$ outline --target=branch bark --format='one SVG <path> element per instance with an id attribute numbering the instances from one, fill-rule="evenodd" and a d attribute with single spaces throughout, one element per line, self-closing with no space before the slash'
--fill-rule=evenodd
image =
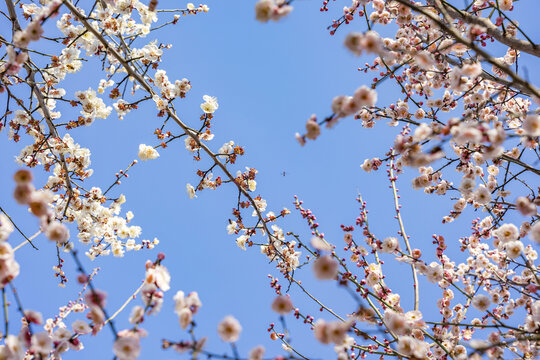
<path id="1" fill-rule="evenodd" d="M 478 25 L 486 28 L 486 33 L 503 44 L 515 49 L 535 56 L 540 58 L 540 45 L 523 40 L 508 36 L 501 31 L 496 25 L 492 23 L 490 19 L 472 15 L 468 13 L 464 12 L 445 2 L 444 1 L 445 9 L 449 15 L 453 18 L 464 22 L 470 24 Z"/>
<path id="2" fill-rule="evenodd" d="M 408 7 L 412 10 L 425 16 L 434 23 L 444 32 L 450 36 L 456 41 L 464 45 L 473 50 L 486 61 L 500 69 L 503 72 L 512 78 L 513 82 L 525 88 L 534 96 L 540 100 L 540 91 L 528 82 L 521 78 L 521 77 L 499 61 L 494 58 L 488 53 L 479 47 L 472 41 L 468 40 L 458 33 L 448 25 L 440 18 L 407 0 L 394 0 L 397 2 Z"/>

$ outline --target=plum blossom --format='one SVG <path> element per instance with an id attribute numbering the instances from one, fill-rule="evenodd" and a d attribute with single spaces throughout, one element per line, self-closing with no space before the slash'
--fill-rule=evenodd
<path id="1" fill-rule="evenodd" d="M 236 243 L 239 248 L 245 251 L 246 250 L 246 244 L 250 237 L 248 235 L 244 234 L 243 234 L 236 239 Z"/>
<path id="2" fill-rule="evenodd" d="M 374 89 L 370 89 L 366 86 L 362 86 L 356 90 L 353 96 L 353 99 L 357 102 L 360 107 L 366 106 L 369 107 L 374 106 L 377 101 L 377 94 Z"/>
<path id="3" fill-rule="evenodd" d="M 522 215 L 527 216 L 532 216 L 536 214 L 537 212 L 537 206 L 526 197 L 521 196 L 523 197 L 518 197 L 516 200 L 516 208 Z"/>
<path id="4" fill-rule="evenodd" d="M 324 344 L 333 343 L 337 345 L 341 345 L 345 341 L 350 324 L 346 322 L 327 322 L 320 318 L 315 324 L 314 329 L 314 334 L 316 339 L 320 342 Z"/>
<path id="5" fill-rule="evenodd" d="M 141 306 L 138 305 L 133 307 L 131 314 L 129 318 L 129 322 L 132 324 L 136 324 L 140 323 L 143 319 L 144 315 L 144 308 Z"/>
<path id="6" fill-rule="evenodd" d="M 192 320 L 193 315 L 192 311 L 188 308 L 182 308 L 178 314 L 179 320 L 179 321 L 181 328 L 185 330 L 188 327 Z"/>
<path id="7" fill-rule="evenodd" d="M 306 136 L 308 139 L 315 140 L 320 134 L 321 133 L 320 126 L 317 122 L 317 119 L 315 115 L 312 115 L 307 121 L 305 126 L 307 131 Z"/>
<path id="8" fill-rule="evenodd" d="M 485 185 L 482 184 L 474 191 L 473 196 L 474 201 L 480 205 L 488 205 L 491 200 L 491 194 L 489 190 L 490 189 L 487 189 Z"/>
<path id="9" fill-rule="evenodd" d="M 281 295 L 280 295 L 273 300 L 272 305 L 272 310 L 281 315 L 285 315 L 289 313 L 293 310 L 293 305 L 291 300 L 289 296 Z"/>
<path id="10" fill-rule="evenodd" d="M 293 8 L 289 5 L 285 3 L 285 0 L 259 0 L 255 6 L 255 16 L 256 20 L 261 22 L 276 21 L 287 15 L 291 12 Z"/>
<path id="11" fill-rule="evenodd" d="M 313 236 L 315 237 L 312 237 L 310 242 L 312 246 L 316 249 L 320 251 L 331 251 L 333 247 L 327 241 L 322 238 L 317 236 Z"/>
<path id="12" fill-rule="evenodd" d="M 223 341 L 228 342 L 234 342 L 238 341 L 240 334 L 242 330 L 242 327 L 237 319 L 230 315 L 224 318 L 218 325 L 218 334 Z"/>
<path id="13" fill-rule="evenodd" d="M 384 239 L 381 245 L 381 251 L 384 253 L 391 253 L 395 251 L 398 247 L 399 246 L 399 242 L 397 238 L 393 237 L 389 237 Z"/>
<path id="14" fill-rule="evenodd" d="M 491 301 L 489 297 L 487 295 L 481 294 L 477 294 L 479 295 L 475 295 L 472 301 L 472 303 L 473 307 L 482 312 L 486 311 L 489 307 L 491 305 Z"/>
<path id="15" fill-rule="evenodd" d="M 158 287 L 163 291 L 168 291 L 170 288 L 170 282 L 171 278 L 167 268 L 162 265 L 155 265 L 148 268 L 146 272 L 146 276 L 145 280 L 147 284 L 154 284 Z"/>
<path id="16" fill-rule="evenodd" d="M 53 344 L 50 335 L 46 332 L 38 332 L 40 333 L 33 334 L 31 340 L 31 349 L 35 352 L 45 356 L 49 355 L 53 348 Z"/>
<path id="17" fill-rule="evenodd" d="M 513 0 L 500 0 L 498 3 L 500 10 L 506 11 L 510 11 L 513 7 Z"/>
<path id="18" fill-rule="evenodd" d="M 197 197 L 195 190 L 195 189 L 190 183 L 186 184 L 186 191 L 190 199 Z"/>
<path id="19" fill-rule="evenodd" d="M 75 333 L 83 335 L 90 334 L 92 331 L 91 327 L 88 324 L 88 323 L 82 320 L 77 320 L 72 323 L 72 328 Z"/>
<path id="20" fill-rule="evenodd" d="M 337 275 L 338 271 L 338 266 L 339 266 L 338 262 L 329 255 L 324 255 L 326 256 L 321 256 L 315 260 L 313 266 L 313 270 L 316 278 L 320 280 L 330 280 L 334 279 Z"/>
<path id="21" fill-rule="evenodd" d="M 427 354 L 429 350 L 429 344 L 423 341 L 421 341 L 411 336 L 403 336 L 399 337 L 397 349 L 402 354 L 411 356 L 419 359 L 426 358 Z"/>
<path id="22" fill-rule="evenodd" d="M 514 259 L 521 255 L 522 252 L 524 248 L 524 246 L 522 242 L 518 240 L 514 240 L 516 241 L 509 241 L 509 242 L 505 244 L 506 252 L 507 255 L 510 259 Z"/>
<path id="23" fill-rule="evenodd" d="M 203 95 L 203 99 L 205 102 L 201 104 L 201 108 L 205 114 L 211 114 L 215 112 L 218 108 L 218 104 L 217 99 L 216 97 L 212 97 L 208 95 Z"/>
<path id="24" fill-rule="evenodd" d="M 15 230 L 11 222 L 4 214 L 0 214 L 0 241 L 6 241 L 11 233 Z"/>
<path id="25" fill-rule="evenodd" d="M 45 233 L 49 240 L 54 241 L 60 244 L 66 243 L 69 239 L 70 235 L 68 228 L 64 225 L 58 221 L 54 221 L 46 227 Z"/>
<path id="26" fill-rule="evenodd" d="M 529 233 L 529 237 L 534 241 L 539 244 L 540 244 L 540 221 L 537 221 L 531 228 L 530 232 Z"/>
<path id="27" fill-rule="evenodd" d="M 534 114 L 530 115 L 527 115 L 522 125 L 523 129 L 528 136 L 536 137 L 540 136 L 540 115 Z"/>
<path id="28" fill-rule="evenodd" d="M 249 354 L 248 360 L 263 360 L 263 357 L 265 352 L 265 348 L 262 346 L 258 346 L 249 351 L 251 352 Z"/>
<path id="29" fill-rule="evenodd" d="M 138 158 L 144 161 L 151 159 L 155 159 L 159 157 L 159 153 L 151 146 L 149 146 L 145 144 L 140 144 L 139 147 Z"/>
<path id="30" fill-rule="evenodd" d="M 362 54 L 362 41 L 363 35 L 360 33 L 355 32 L 351 32 L 346 36 L 344 44 L 347 49 L 353 53 L 358 56 Z"/>
<path id="31" fill-rule="evenodd" d="M 503 224 L 492 233 L 497 237 L 497 239 L 503 243 L 507 243 L 511 241 L 517 240 L 517 239 L 519 235 L 519 231 L 517 227 L 513 224 L 509 223 L 511 224 Z"/>
<path id="32" fill-rule="evenodd" d="M 116 357 L 120 360 L 133 360 L 138 358 L 140 354 L 141 349 L 140 347 L 139 338 L 135 336 L 121 336 L 123 337 L 118 337 L 113 346 L 113 352 Z"/>

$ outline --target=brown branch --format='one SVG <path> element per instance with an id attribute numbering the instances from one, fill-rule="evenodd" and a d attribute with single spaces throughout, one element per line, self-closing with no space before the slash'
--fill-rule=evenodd
<path id="1" fill-rule="evenodd" d="M 37 99 L 49 129 L 50 134 L 56 138 L 60 138 L 53 122 L 47 105 L 45 104 L 44 95 L 36 84 L 35 79 L 35 70 L 30 67 L 31 61 L 29 54 L 24 66 L 28 74 L 28 83 Z M 60 153 L 59 156 L 61 164 L 65 174 L 64 175 L 69 198 L 66 205 L 66 210 L 70 201 L 73 196 L 73 191 L 66 161 L 64 155 Z M 15 7 L 12 0 L 5 0 L 12 23 L 14 32 L 21 29 L 15 9 Z"/>
<path id="2" fill-rule="evenodd" d="M 535 56 L 540 58 L 540 45 L 508 36 L 501 30 L 497 26 L 492 23 L 490 19 L 472 15 L 466 12 L 460 10 L 452 6 L 445 2 L 445 9 L 448 15 L 455 19 L 457 19 L 467 23 L 481 26 L 486 28 L 486 33 L 503 44 L 515 49 Z"/>
<path id="3" fill-rule="evenodd" d="M 500 158 L 509 162 L 511 162 L 520 166 L 536 174 L 536 175 L 540 175 L 540 170 L 533 167 L 525 163 L 518 159 L 516 159 L 508 155 L 504 154 L 500 157 Z"/>
<path id="4" fill-rule="evenodd" d="M 400 208 L 401 206 L 399 203 L 396 184 L 397 177 L 394 173 L 394 161 L 392 156 L 390 162 L 389 169 L 389 175 L 394 202 L 394 206 L 396 213 L 396 217 L 398 221 L 399 226 L 401 235 L 405 242 L 408 253 L 408 255 L 412 257 L 412 250 L 410 245 L 409 238 L 405 231 L 403 220 L 402 220 Z M 414 310 L 417 311 L 419 310 L 419 285 L 417 273 L 416 268 L 414 263 L 411 263 L 412 274 L 413 276 L 414 298 Z M 394 155 L 393 150 L 391 155 Z"/>
<path id="5" fill-rule="evenodd" d="M 25 238 L 25 243 L 27 242 L 31 244 L 31 245 L 35 250 L 39 250 L 38 249 L 32 242 L 33 236 L 32 238 L 28 238 L 22 231 L 15 223 L 11 218 L 4 210 L 0 205 L 0 210 L 9 220 L 13 225 L 18 232 Z"/>
<path id="6" fill-rule="evenodd" d="M 535 97 L 540 98 L 540 92 L 533 85 L 521 78 L 521 77 L 499 61 L 494 58 L 488 53 L 476 45 L 473 41 L 469 41 L 450 27 L 439 17 L 412 3 L 408 0 L 394 0 L 397 2 L 408 7 L 413 10 L 423 15 L 434 23 L 444 32 L 450 36 L 456 41 L 464 45 L 473 50 L 485 60 L 498 68 L 503 72 L 512 78 L 514 82 L 526 88 Z"/>
<path id="7" fill-rule="evenodd" d="M 240 184 L 236 183 L 235 178 L 226 167 L 218 158 L 218 156 L 213 152 L 200 140 L 197 132 L 181 121 L 174 110 L 167 106 L 166 112 L 182 129 L 187 135 L 191 137 L 204 152 L 211 157 L 214 162 L 237 187 L 241 194 L 245 196 L 253 207 L 262 223 L 263 227 L 266 232 L 272 247 L 272 233 L 268 228 L 263 216 L 256 205 L 255 201 L 249 194 Z M 108 52 L 113 55 L 115 59 L 119 61 L 128 73 L 131 76 L 151 95 L 158 95 L 143 77 L 121 56 L 117 50 L 113 48 L 99 32 L 89 23 L 84 15 L 68 0 L 62 0 L 63 4 L 70 10 L 85 27 L 89 31 L 97 38 Z"/>

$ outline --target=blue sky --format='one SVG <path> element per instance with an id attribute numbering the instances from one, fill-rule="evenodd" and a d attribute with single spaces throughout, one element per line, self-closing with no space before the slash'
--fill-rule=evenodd
<path id="1" fill-rule="evenodd" d="M 396 235 L 397 229 L 385 168 L 374 174 L 365 174 L 359 167 L 366 157 L 384 156 L 399 129 L 380 123 L 373 129 L 363 129 L 360 122 L 345 118 L 333 130 L 325 130 L 318 140 L 300 148 L 293 133 L 303 131 L 305 121 L 313 112 L 322 117 L 330 114 L 330 101 L 335 95 L 352 93 L 358 86 L 369 83 L 374 73 L 362 74 L 355 70 L 367 60 L 353 56 L 341 45 L 348 30 L 364 30 L 364 23 L 355 22 L 331 38 L 325 28 L 348 2 L 337 2 L 328 13 L 320 14 L 318 1 L 296 1 L 294 12 L 278 23 L 259 24 L 254 19 L 253 2 L 238 3 L 209 0 L 210 13 L 182 18 L 176 26 L 150 34 L 147 39 L 173 44 L 173 48 L 164 52 L 162 67 L 171 79 L 189 78 L 193 87 L 187 97 L 175 106 L 182 120 L 195 127 L 199 124 L 200 104 L 204 94 L 216 96 L 220 104 L 212 129 L 216 135 L 211 144 L 215 150 L 231 139 L 245 148 L 246 154 L 238 163 L 237 168 L 254 167 L 259 170 L 257 193 L 268 201 L 268 210 L 293 209 L 293 196 L 297 194 L 316 215 L 327 238 L 342 247 L 341 224 L 351 225 L 358 215 L 357 192 L 361 192 L 368 203 L 372 231 L 382 237 Z M 197 291 L 204 305 L 196 316 L 197 334 L 209 336 L 208 349 L 221 352 L 229 349 L 217 336 L 216 325 L 225 315 L 233 314 L 244 326 L 238 348 L 245 354 L 256 345 L 263 344 L 271 355 L 279 353 L 279 344 L 270 340 L 267 331 L 268 324 L 279 319 L 270 310 L 273 293 L 266 275 L 277 273 L 256 248 L 241 251 L 225 229 L 238 195 L 232 186 L 224 186 L 216 191 L 206 190 L 190 201 L 185 192 L 185 183 L 197 183 L 195 172 L 199 165 L 184 148 L 182 140 L 161 151 L 159 158 L 135 166 L 115 194 L 123 193 L 128 198 L 122 209 L 134 212 L 133 224 L 143 226 L 142 238 L 158 237 L 162 243 L 154 250 L 128 254 L 123 258 L 101 258 L 94 262 L 85 260 L 86 269 L 101 267 L 95 285 L 109 292 L 108 312 L 114 312 L 138 286 L 144 275 L 144 260 L 155 258 L 158 251 L 166 253 L 165 263 L 173 278 L 163 309 L 157 317 L 149 317 L 143 325 L 151 335 L 142 341 L 142 358 L 174 359 L 183 357 L 171 351 L 160 352 L 160 339 L 187 339 L 187 334 L 180 329 L 173 308 L 172 298 L 176 290 Z M 96 121 L 92 126 L 74 130 L 71 134 L 75 140 L 92 151 L 92 168 L 96 171 L 89 181 L 91 185 L 106 188 L 113 180 L 116 172 L 127 167 L 136 156 L 139 143 L 156 144 L 152 132 L 161 125 L 152 103 L 120 120 L 113 113 L 109 119 Z M 27 246 L 15 254 L 23 269 L 15 282 L 25 307 L 42 311 L 45 318 L 55 316 L 58 307 L 75 298 L 80 289 L 75 280 L 75 267 L 70 257 L 64 254 L 69 282 L 66 288 L 58 288 L 52 269 L 56 262 L 55 248 L 41 235 L 36 241 L 39 252 Z M 412 170 L 400 179 L 404 219 L 415 248 L 430 249 L 432 233 L 445 234 L 451 242 L 464 234 L 472 215 L 442 228 L 439 220 L 450 211 L 451 203 L 410 189 L 410 179 L 417 174 Z M 18 167 L 12 159 L 23 146 L 8 142 L 6 132 L 0 134 L 1 178 L 0 204 L 29 235 L 37 230 L 37 221 L 11 199 L 13 184 L 10 176 Z M 355 306 L 345 291 L 333 285 L 316 283 L 307 268 L 300 275 L 329 306 L 344 313 L 353 311 Z M 293 343 L 303 354 L 316 358 L 329 358 L 332 348 L 319 346 L 302 323 L 290 317 Z M 97 338 L 84 338 L 84 353 L 68 352 L 66 359 L 111 357 L 112 337 L 106 328 Z M 94 61 L 85 65 L 85 72 L 70 76 L 65 86 L 67 92 L 98 87 L 100 65 Z M 408 265 L 390 266 L 388 282 L 400 288 L 407 282 L 402 298 L 405 309 L 411 302 Z M 310 239 L 309 229 L 298 213 L 293 211 L 282 227 Z M 318 307 L 307 301 L 292 287 L 292 299 L 306 313 L 319 317 Z M 379 91 L 379 105 L 396 101 L 399 95 L 388 81 Z M 433 285 L 421 289 L 421 302 L 432 302 L 440 293 Z M 118 329 L 127 328 L 130 308 L 116 319 Z M 537 35 L 531 15 L 525 14 L 520 23 Z M 35 169 L 36 185 L 44 184 L 46 177 L 41 169 Z M 528 62 L 529 77 L 537 78 L 537 70 Z M 177 1 L 160 1 L 161 8 Z M 534 2 L 523 0 L 519 5 L 525 7 Z M 15 234 L 10 241 L 15 244 L 21 240 Z M 18 328 L 17 321 L 12 321 L 12 330 Z M 67 114 L 73 114 L 72 110 L 60 107 Z"/>

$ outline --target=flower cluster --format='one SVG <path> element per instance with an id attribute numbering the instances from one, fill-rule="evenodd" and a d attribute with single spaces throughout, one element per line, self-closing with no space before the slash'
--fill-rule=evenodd
<path id="1" fill-rule="evenodd" d="M 39 218 L 42 230 L 50 240 L 62 245 L 66 244 L 70 238 L 70 234 L 68 228 L 60 222 L 55 220 L 54 214 L 49 204 L 53 201 L 53 196 L 51 192 L 47 190 L 36 190 L 32 184 L 32 174 L 27 170 L 20 170 L 15 173 L 14 178 L 17 185 L 14 191 L 14 198 L 19 204 L 28 205 L 30 212 L 34 215 Z"/>
<path id="2" fill-rule="evenodd" d="M 0 287 L 3 287 L 19 275 L 20 267 L 17 261 L 15 261 L 14 251 L 10 244 L 7 241 L 14 229 L 11 222 L 4 214 L 0 214 Z"/>
<path id="3" fill-rule="evenodd" d="M 230 315 L 224 318 L 218 325 L 217 330 L 219 335 L 223 341 L 228 342 L 235 342 L 239 340 L 240 334 L 242 330 L 242 327 L 237 319 Z"/>
<path id="4" fill-rule="evenodd" d="M 377 103 L 377 95 L 376 91 L 364 85 L 356 90 L 352 96 L 347 96 L 343 95 L 335 97 L 332 101 L 332 106 L 333 115 L 323 121 L 327 127 L 331 127 L 337 123 L 342 118 L 355 114 L 358 118 L 362 118 L 364 122 L 366 122 L 372 119 L 371 108 Z M 316 115 L 312 115 L 306 122 L 306 134 L 302 136 L 298 133 L 296 134 L 296 138 L 301 145 L 305 145 L 306 139 L 315 140 L 321 133 L 320 124 L 317 120 Z"/>
<path id="5" fill-rule="evenodd" d="M 27 60 L 28 56 L 26 52 L 20 51 L 22 52 L 17 52 L 13 46 L 8 46 L 7 49 L 8 60 L 0 66 L 0 72 L 2 73 L 4 72 L 9 75 L 17 75 L 23 65 Z"/>
<path id="6" fill-rule="evenodd" d="M 33 19 L 24 30 L 18 29 L 13 35 L 13 44 L 15 47 L 21 49 L 17 52 L 11 44 L 7 49 L 8 57 L 8 61 L 0 66 L 0 74 L 5 72 L 9 75 L 16 75 L 28 58 L 27 51 L 30 42 L 35 42 L 40 40 L 44 32 L 42 24 L 46 19 L 56 13 L 61 4 L 61 1 L 56 0 L 48 2 L 47 6 L 40 8 L 39 13 L 35 13 Z"/>
<path id="7" fill-rule="evenodd" d="M 161 96 L 160 99 L 166 99 L 169 101 L 174 99 L 178 97 L 184 98 L 189 90 L 191 89 L 191 85 L 188 79 L 176 80 L 174 84 L 170 82 L 164 70 L 157 70 L 155 74 L 154 80 L 154 84 L 158 87 L 161 92 Z M 156 60 L 160 58 L 158 57 Z M 157 107 L 161 109 L 161 107 Z"/>
<path id="8" fill-rule="evenodd" d="M 111 106 L 106 106 L 102 99 L 96 96 L 96 92 L 91 89 L 86 90 L 88 91 L 79 91 L 75 93 L 75 97 L 78 99 L 82 106 L 81 114 L 83 119 L 79 118 L 79 123 L 82 123 L 86 125 L 90 125 L 96 118 L 105 119 L 109 116 L 112 110 Z"/>
<path id="9" fill-rule="evenodd" d="M 244 251 L 255 245 L 291 287 L 297 287 L 335 320 L 327 321 L 305 314 L 301 301 L 291 301 L 273 276 L 270 285 L 277 295 L 270 306 L 280 316 L 283 332 L 273 322 L 268 329 L 272 340 L 281 340 L 285 351 L 307 358 L 291 345 L 284 318 L 289 314 L 308 325 L 320 343 L 333 344 L 338 359 L 363 358 L 371 354 L 419 359 L 477 359 L 484 354 L 491 359 L 515 356 L 526 359 L 537 357 L 540 313 L 537 246 L 540 242 L 539 192 L 535 185 L 540 122 L 538 89 L 520 76 L 522 56 L 540 56 L 536 45 L 510 16 L 516 5 L 512 0 L 476 0 L 462 10 L 444 1 L 353 0 L 327 28 L 332 36 L 346 24 L 366 23 L 366 30 L 350 32 L 345 38 L 344 47 L 358 57 L 366 55 L 368 62 L 359 68 L 360 73 L 376 73 L 350 96 L 336 96 L 331 103 L 331 115 L 321 120 L 314 114 L 306 122 L 304 135 L 296 134 L 300 144 L 321 137 L 322 125 L 331 126 L 351 115 L 365 128 L 372 128 L 383 119 L 392 127 L 399 126 L 386 154 L 364 160 L 361 169 L 374 173 L 386 164 L 394 205 L 397 233 L 376 236 L 368 225 L 366 203 L 359 196 L 360 212 L 352 225 L 341 225 L 345 246 L 342 250 L 321 233 L 316 217 L 296 199 L 294 205 L 309 226 L 311 241 L 302 241 L 303 235 L 285 231 L 276 221 L 290 213 L 286 208 L 275 214 L 257 190 L 256 168 L 231 169 L 243 148 L 228 140 L 216 153 L 205 143 L 213 139 L 212 121 L 219 106 L 216 97 L 204 95 L 198 126 L 181 121 L 172 102 L 187 95 L 192 85 L 188 79 L 169 81 L 167 72 L 160 68 L 164 51 L 173 45 L 141 40 L 164 26 L 177 24 L 181 16 L 208 12 L 208 6 L 188 3 L 185 9 L 158 9 L 158 1 L 106 0 L 93 3 L 88 14 L 70 1 L 51 0 L 19 6 L 6 0 L 14 36 L 1 36 L 8 55 L 0 63 L 1 91 L 9 98 L 0 128 L 9 127 L 9 140 L 28 139 L 16 159 L 22 167 L 43 167 L 49 177 L 42 189 L 35 189 L 28 169 L 16 172 L 14 198 L 40 220 L 40 232 L 75 259 L 83 289 L 78 300 L 62 307 L 59 315 L 46 321 L 43 332 L 33 332 L 32 325 L 43 326 L 41 313 L 23 309 L 13 289 L 22 319 L 20 336 L 6 335 L 0 349 L 0 358 L 58 357 L 69 349 L 82 350 L 81 335 L 96 334 L 109 323 L 115 338 L 112 350 L 118 360 L 134 360 L 140 356 L 144 316 L 159 313 L 172 278 L 162 263 L 164 255 L 146 263 L 144 281 L 130 299 L 141 293 L 142 305 L 134 306 L 129 321 L 134 327 L 117 332 L 105 309 L 107 294 L 95 288 L 77 256 L 76 244 L 70 241 L 70 232 L 76 231 L 80 243 L 89 245 L 86 255 L 92 260 L 104 255 L 123 256 L 126 251 L 155 248 L 159 240 L 136 242 L 142 228 L 130 224 L 134 213 L 120 215 L 125 196 L 112 193 L 136 161 L 117 174 L 112 185 L 103 189 L 86 185 L 92 173 L 89 149 L 83 148 L 65 131 L 109 117 L 113 107 L 121 120 L 144 102 L 154 103 L 163 125 L 156 127 L 157 146 L 139 145 L 138 157 L 143 161 L 159 157 L 158 149 L 180 138 L 196 162 L 207 155 L 211 165 L 197 170 L 198 184 L 185 186 L 188 197 L 195 198 L 197 192 L 227 184 L 237 187 L 238 199 L 226 231 L 236 236 L 236 245 Z M 450 213 L 442 219 L 445 224 L 476 211 L 470 227 L 454 243 L 434 234 L 431 248 L 413 248 L 420 240 L 405 226 L 397 186 L 398 178 L 408 167 L 416 168 L 411 188 L 452 199 Z M 190 332 L 191 340 L 177 342 L 163 341 L 163 346 L 198 357 L 207 338 L 195 339 L 193 317 L 202 305 L 195 291 L 186 296 L 181 290 L 173 297 L 180 327 Z M 309 265 L 315 278 L 348 289 L 357 308 L 339 313 L 311 294 L 302 280 L 304 265 Z M 9 216 L 0 213 L 0 287 L 12 282 L 20 272 L 12 246 L 6 241 L 15 228 Z M 105 75 L 85 91 L 68 92 L 59 85 L 69 74 L 76 73 L 91 59 L 99 64 Z M 291 0 L 259 0 L 255 5 L 255 19 L 261 22 L 277 21 L 292 12 Z M 235 343 L 243 328 L 235 318 L 227 315 L 218 325 L 218 334 L 224 342 Z M 411 280 L 408 284 L 389 276 L 388 259 L 410 269 Z M 394 82 L 400 93 L 391 101 L 377 98 L 383 83 Z M 44 36 L 45 24 L 64 7 L 68 10 L 56 21 L 60 36 Z M 425 302 L 418 289 L 429 289 L 437 309 L 434 316 L 421 309 Z M 87 321 L 76 320 L 69 331 L 63 321 L 70 312 L 86 312 Z M 63 286 L 66 281 L 60 251 L 55 271 Z M 42 47 L 31 48 L 37 40 L 51 42 L 52 54 L 44 54 Z M 255 346 L 248 355 L 250 360 L 260 360 L 266 350 Z M 374 30 L 388 24 L 395 32 L 385 37 Z M 169 21 L 155 25 L 159 13 L 174 13 Z M 401 302 L 409 285 L 415 301 Z M 29 25 L 22 29 L 16 12 L 21 11 Z M 79 112 L 73 116 L 59 104 L 69 104 Z M 30 96 L 19 96 L 21 85 L 27 85 Z M 328 11 L 332 2 L 324 0 L 320 11 Z M 268 240 L 257 244 L 256 233 Z M 23 66 L 28 76 L 17 76 Z M 207 357 L 219 357 L 206 351 Z"/>
<path id="10" fill-rule="evenodd" d="M 183 291 L 179 291 L 174 295 L 175 308 L 175 312 L 178 316 L 180 325 L 182 329 L 185 329 L 191 324 L 193 315 L 195 314 L 202 305 L 202 304 L 198 296 L 197 292 L 191 292 L 186 297 Z"/>

